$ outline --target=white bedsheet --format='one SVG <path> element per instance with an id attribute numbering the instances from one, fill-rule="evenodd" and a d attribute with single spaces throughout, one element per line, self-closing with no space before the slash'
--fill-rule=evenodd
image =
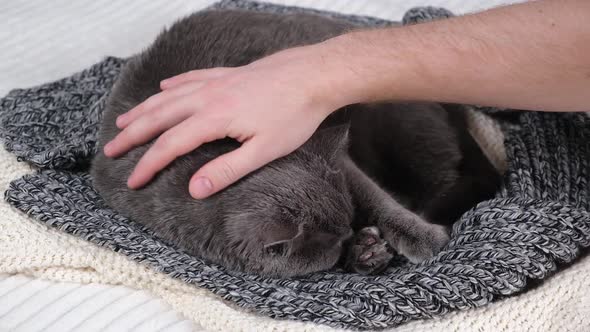
<path id="1" fill-rule="evenodd" d="M 215 2 L 207 0 L 160 0 L 102 1 L 84 0 L 75 1 L 63 0 L 45 1 L 36 0 L 32 1 L 0 1 L 0 96 L 13 88 L 24 87 L 57 79 L 82 69 L 102 59 L 105 55 L 128 56 L 146 46 L 162 28 L 179 17 Z M 21 275 L 0 275 L 0 331 L 65 331 L 126 330 L 147 331 L 189 331 L 202 329 L 173 310 L 168 304 L 147 292 L 120 286 L 93 284 L 61 283 L 36 279 Z M 350 13 L 369 15 L 398 20 L 406 9 L 425 4 L 446 7 L 457 13 L 468 12 L 510 2 L 506 0 L 475 1 L 470 0 L 270 0 L 274 3 L 304 6 Z M 483 330 L 480 322 L 472 324 L 473 330 Z M 10 157 L 3 151 L 0 155 L 5 160 Z M 556 308 L 563 308 L 557 298 Z M 581 273 L 589 273 L 585 267 Z M 569 281 L 575 274 L 570 273 Z"/>

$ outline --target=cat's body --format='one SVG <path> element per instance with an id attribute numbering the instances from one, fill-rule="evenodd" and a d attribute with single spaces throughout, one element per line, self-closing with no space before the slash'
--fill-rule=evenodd
<path id="1" fill-rule="evenodd" d="M 149 49 L 130 60 L 123 70 L 109 98 L 99 134 L 99 152 L 93 161 L 91 171 L 95 187 L 109 205 L 134 221 L 145 224 L 164 240 L 190 253 L 232 269 L 268 275 L 291 276 L 332 268 L 345 253 L 351 270 L 367 273 L 373 272 L 387 263 L 390 257 L 378 236 L 380 232 L 393 248 L 413 261 L 423 260 L 439 250 L 449 239 L 444 228 L 425 221 L 419 214 L 432 221 L 448 224 L 478 201 L 491 197 L 498 183 L 498 176 L 469 135 L 459 110 L 448 112 L 438 104 L 402 104 L 352 105 L 330 117 L 305 145 L 293 153 L 254 172 L 222 192 L 203 200 L 192 200 L 187 189 L 190 176 L 204 163 L 240 145 L 228 139 L 207 144 L 173 162 L 143 189 L 135 191 L 127 189 L 126 180 L 139 159 L 152 143 L 141 146 L 116 159 L 107 159 L 102 152 L 104 145 L 120 131 L 115 125 L 115 118 L 159 91 L 159 82 L 163 79 L 194 69 L 245 65 L 263 56 L 289 47 L 318 42 L 355 28 L 351 24 L 314 15 L 282 15 L 235 11 L 213 11 L 198 13 L 182 20 L 160 35 Z M 415 212 L 405 209 L 389 193 L 393 194 Z M 366 174 L 375 179 L 387 192 L 381 189 Z M 351 241 L 354 228 L 358 236 Z"/>

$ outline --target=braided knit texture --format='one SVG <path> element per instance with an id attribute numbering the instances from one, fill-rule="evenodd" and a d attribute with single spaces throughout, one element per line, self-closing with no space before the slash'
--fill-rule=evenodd
<path id="1" fill-rule="evenodd" d="M 275 318 L 286 318 L 357 329 L 375 329 L 398 325 L 409 320 L 439 316 L 454 310 L 463 310 L 485 305 L 497 299 L 523 291 L 531 279 L 542 280 L 576 258 L 582 249 L 590 246 L 590 216 L 588 210 L 588 168 L 590 124 L 585 116 L 574 114 L 524 113 L 520 118 L 520 126 L 506 130 L 507 169 L 504 186 L 495 199 L 481 203 L 463 216 L 455 225 L 451 242 L 435 257 L 418 265 L 406 264 L 391 267 L 381 276 L 365 276 L 329 271 L 292 279 L 274 279 L 231 272 L 188 255 L 161 241 L 146 228 L 119 215 L 108 207 L 92 188 L 87 166 L 96 149 L 96 136 L 106 96 L 124 63 L 122 59 L 108 58 L 82 72 L 55 82 L 29 89 L 14 90 L 0 101 L 0 133 L 7 149 L 22 159 L 40 167 L 40 171 L 13 181 L 4 196 L 9 203 L 45 224 L 121 253 L 162 273 L 208 290 L 244 308 Z M 220 2 L 216 7 L 285 12 L 308 10 L 233 0 Z M 404 24 L 451 15 L 446 11 L 428 7 L 410 11 L 404 19 Z M 384 25 L 390 22 L 363 17 L 346 17 L 366 25 Z M 319 12 L 324 15 L 341 15 Z"/>

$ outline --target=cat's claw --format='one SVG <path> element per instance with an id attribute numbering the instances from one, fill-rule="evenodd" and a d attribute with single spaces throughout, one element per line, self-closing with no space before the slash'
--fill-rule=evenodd
<path id="1" fill-rule="evenodd" d="M 355 235 L 347 256 L 346 265 L 347 270 L 361 274 L 374 274 L 380 272 L 387 267 L 388 264 L 393 257 L 392 253 L 389 252 L 387 242 L 381 238 L 381 234 L 377 227 L 367 227 L 362 229 Z"/>

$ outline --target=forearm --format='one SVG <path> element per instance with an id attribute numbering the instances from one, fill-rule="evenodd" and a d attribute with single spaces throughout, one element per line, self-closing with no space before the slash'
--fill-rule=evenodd
<path id="1" fill-rule="evenodd" d="M 317 46 L 325 49 L 327 68 L 335 68 L 329 91 L 338 95 L 340 104 L 388 100 L 424 100 L 473 104 L 522 109 L 560 111 L 588 111 L 590 107 L 590 0 L 561 0 L 557 1 L 537 1 L 499 8 L 476 14 L 411 26 L 355 32 L 331 39 Z"/>

